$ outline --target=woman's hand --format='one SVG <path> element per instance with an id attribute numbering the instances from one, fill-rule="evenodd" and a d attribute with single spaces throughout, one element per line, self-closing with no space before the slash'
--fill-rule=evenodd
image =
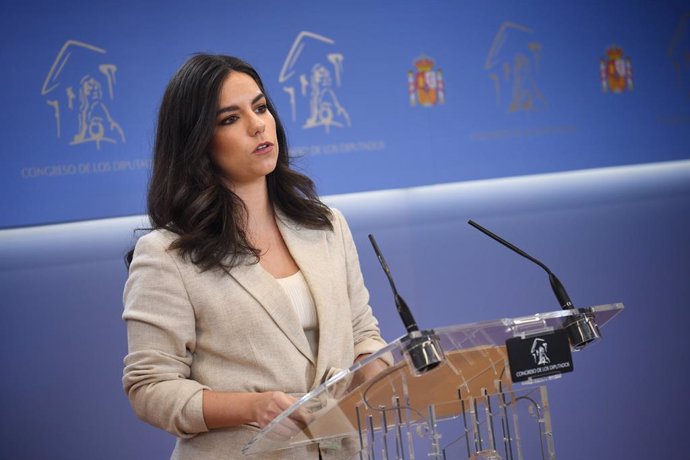
<path id="1" fill-rule="evenodd" d="M 244 393 L 235 393 L 217 392 L 209 390 L 203 390 L 203 411 L 205 423 L 209 429 L 231 427 L 246 424 L 254 424 L 262 428 L 266 426 L 279 415 L 297 401 L 297 399 L 280 391 L 276 391 L 257 393 L 248 392 Z M 301 408 L 292 413 L 282 424 L 291 431 L 300 431 L 314 418 L 307 410 Z"/>
<path id="2" fill-rule="evenodd" d="M 297 400 L 293 397 L 278 391 L 273 392 L 259 393 L 260 397 L 255 407 L 255 414 L 256 421 L 262 429 L 277 417 L 285 410 L 294 404 Z M 270 438 L 275 441 L 284 441 L 306 428 L 314 418 L 312 414 L 304 408 L 300 407 L 283 420 L 271 430 Z"/>
<path id="3" fill-rule="evenodd" d="M 350 389 L 354 389 L 361 384 L 373 378 L 389 367 L 386 362 L 380 359 L 376 359 L 363 367 L 356 372 L 350 385 Z M 370 355 L 359 355 L 355 361 L 357 362 Z"/>
<path id="4" fill-rule="evenodd" d="M 272 392 L 257 393 L 257 400 L 253 408 L 254 415 L 253 416 L 254 421 L 262 428 L 263 428 L 284 411 L 297 401 L 296 398 L 279 391 L 270 391 Z"/>

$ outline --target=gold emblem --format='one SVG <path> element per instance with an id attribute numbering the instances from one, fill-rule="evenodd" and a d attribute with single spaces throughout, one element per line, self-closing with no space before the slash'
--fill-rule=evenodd
<path id="1" fill-rule="evenodd" d="M 507 112 L 530 111 L 538 110 L 546 106 L 546 101 L 538 85 L 537 79 L 541 56 L 542 44 L 534 40 L 532 28 L 512 22 L 503 22 L 495 36 L 486 59 L 485 68 L 489 77 L 494 83 L 497 107 L 505 107 Z"/>
<path id="2" fill-rule="evenodd" d="M 307 129 L 323 127 L 328 133 L 331 127 L 347 127 L 351 126 L 350 116 L 338 97 L 343 69 L 344 56 L 333 49 L 335 41 L 330 38 L 308 31 L 302 31 L 297 36 L 284 62 L 279 78 L 279 83 L 284 84 L 283 90 L 288 94 L 290 99 L 292 120 L 297 121 L 299 112 L 303 121 L 302 128 Z M 306 118 L 303 112 L 307 112 Z"/>
<path id="3" fill-rule="evenodd" d="M 93 142 L 99 150 L 102 142 L 114 143 L 125 142 L 125 133 L 110 112 L 109 105 L 114 99 L 114 92 L 116 81 L 117 66 L 102 57 L 107 53 L 104 49 L 77 40 L 67 40 L 58 53 L 44 81 L 40 94 L 46 98 L 46 103 L 53 108 L 57 138 L 62 138 L 62 131 L 68 131 L 71 136 L 69 144 L 74 145 Z"/>

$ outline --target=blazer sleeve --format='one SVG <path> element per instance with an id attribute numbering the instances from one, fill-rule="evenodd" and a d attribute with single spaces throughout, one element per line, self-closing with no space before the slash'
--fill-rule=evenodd
<path id="1" fill-rule="evenodd" d="M 124 360 L 123 386 L 138 417 L 179 437 L 191 437 L 198 433 L 208 431 L 203 418 L 202 405 L 202 390 L 208 387 L 190 379 L 191 367 L 196 339 L 194 310 L 187 293 L 173 253 L 168 248 L 170 241 L 160 232 L 155 231 L 138 240 L 124 291 L 124 309 L 123 318 L 126 322 L 128 338 L 128 353 Z"/>
<path id="2" fill-rule="evenodd" d="M 348 293 L 351 311 L 355 357 L 366 354 L 374 353 L 387 345 L 381 336 L 377 321 L 369 304 L 369 293 L 365 286 L 360 266 L 358 255 L 350 229 L 342 214 L 336 209 L 332 209 L 334 216 L 334 225 L 341 235 L 344 248 L 347 272 Z"/>

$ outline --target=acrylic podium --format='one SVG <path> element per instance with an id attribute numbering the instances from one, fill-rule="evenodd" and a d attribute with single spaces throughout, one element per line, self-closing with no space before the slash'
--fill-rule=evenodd
<path id="1" fill-rule="evenodd" d="M 327 458 L 346 459 L 498 459 L 556 459 L 547 391 L 544 382 L 573 369 L 572 362 L 559 363 L 551 357 L 557 345 L 547 348 L 550 335 L 567 335 L 567 354 L 597 337 L 583 336 L 579 324 L 594 325 L 596 332 L 624 308 L 618 304 L 558 311 L 511 319 L 504 319 L 444 327 L 423 331 L 423 337 L 404 336 L 346 370 L 342 370 L 305 396 L 274 420 L 242 449 L 245 454 L 258 454 L 317 442 Z M 363 382 L 361 376 L 363 367 L 380 357 L 394 364 Z M 531 368 L 516 372 L 516 352 L 531 363 Z M 419 366 L 419 359 L 439 363 L 424 369 Z"/>

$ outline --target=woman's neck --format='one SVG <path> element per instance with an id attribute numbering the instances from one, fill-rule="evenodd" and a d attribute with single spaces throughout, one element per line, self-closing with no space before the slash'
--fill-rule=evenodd
<path id="1" fill-rule="evenodd" d="M 256 182 L 249 184 L 243 184 L 232 188 L 233 192 L 241 199 L 246 207 L 248 215 L 247 220 L 248 231 L 253 234 L 253 230 L 274 221 L 274 217 L 273 208 L 268 195 L 266 180 Z"/>
<path id="2" fill-rule="evenodd" d="M 250 244 L 260 252 L 260 263 L 265 270 L 275 277 L 283 277 L 293 274 L 298 270 L 298 266 L 290 254 L 281 234 L 276 221 L 273 208 L 268 195 L 267 183 L 265 181 L 249 184 L 243 184 L 239 187 L 233 187 L 233 191 L 245 204 L 247 211 L 246 235 Z"/>

